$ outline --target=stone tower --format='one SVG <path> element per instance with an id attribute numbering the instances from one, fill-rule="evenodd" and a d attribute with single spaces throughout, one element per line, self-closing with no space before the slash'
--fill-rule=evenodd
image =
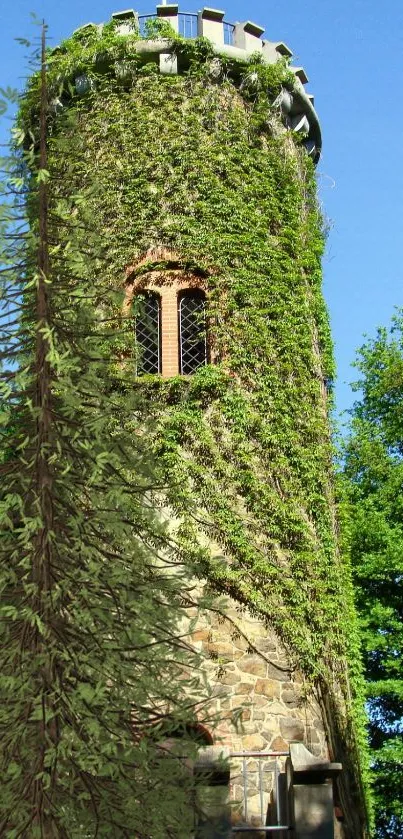
<path id="1" fill-rule="evenodd" d="M 142 419 L 166 485 L 162 509 L 197 579 L 196 590 L 207 586 L 220 600 L 191 630 L 192 642 L 203 651 L 218 725 L 210 731 L 201 727 L 200 767 L 210 766 L 211 783 L 203 792 L 205 817 L 194 836 L 266 836 L 358 839 L 368 834 L 349 666 L 357 650 L 348 626 L 352 613 L 350 577 L 338 551 L 328 421 L 328 395 L 333 365 L 327 317 L 321 291 L 322 226 L 316 200 L 314 169 L 321 151 L 321 131 L 303 67 L 292 67 L 288 45 L 263 39 L 264 29 L 251 21 L 229 24 L 222 11 L 206 7 L 196 14 L 181 13 L 176 4 L 162 4 L 149 16 L 130 10 L 115 13 L 107 25 L 87 24 L 53 52 L 49 76 L 67 72 L 79 108 L 80 133 L 70 139 L 77 150 L 77 186 L 84 177 L 79 161 L 96 172 L 99 186 L 93 210 L 108 250 L 108 278 L 123 295 L 119 376 L 139 393 Z M 55 110 L 65 103 L 55 98 Z"/>

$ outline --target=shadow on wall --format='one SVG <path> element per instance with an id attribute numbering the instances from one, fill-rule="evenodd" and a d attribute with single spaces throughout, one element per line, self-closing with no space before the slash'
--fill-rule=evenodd
<path id="1" fill-rule="evenodd" d="M 206 783 L 202 782 L 197 786 L 195 807 L 197 818 L 197 825 L 194 835 L 194 839 L 231 839 L 232 835 L 231 820 L 232 809 L 229 800 L 229 788 L 230 772 L 228 763 L 221 760 L 205 778 Z"/>
<path id="2" fill-rule="evenodd" d="M 224 784 L 213 786 L 200 786 L 197 792 L 197 805 L 196 810 L 199 814 L 198 825 L 192 839 L 269 839 L 273 837 L 279 839 L 335 839 L 332 782 L 318 784 L 295 786 L 293 797 L 295 817 L 293 830 L 278 830 L 278 827 L 272 831 L 256 831 L 257 823 L 251 820 L 250 826 L 253 830 L 247 831 L 248 823 L 239 823 L 238 827 L 242 826 L 242 830 L 235 830 L 232 820 L 233 813 L 228 798 L 228 786 Z M 279 824 L 273 817 L 272 803 L 268 808 L 266 826 Z M 289 820 L 283 817 L 280 824 L 288 824 Z"/>

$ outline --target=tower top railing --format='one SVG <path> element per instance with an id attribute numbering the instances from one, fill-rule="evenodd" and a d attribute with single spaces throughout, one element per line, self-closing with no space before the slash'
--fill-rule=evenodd
<path id="1" fill-rule="evenodd" d="M 122 34 L 129 33 L 130 28 L 137 27 L 143 37 L 147 34 L 147 21 L 154 20 L 164 20 L 169 23 L 174 31 L 183 37 L 187 38 L 206 37 L 216 46 L 229 47 L 250 54 L 261 51 L 263 59 L 270 64 L 284 56 L 291 57 L 292 53 L 288 46 L 282 42 L 273 42 L 263 39 L 264 28 L 249 20 L 242 22 L 233 23 L 225 20 L 225 11 L 209 7 L 204 7 L 197 12 L 179 11 L 179 4 L 165 2 L 157 5 L 155 13 L 139 14 L 134 9 L 129 9 L 113 13 L 111 18 L 119 23 Z"/>
<path id="2" fill-rule="evenodd" d="M 177 74 L 180 70 L 175 51 L 174 39 L 169 37 L 170 31 L 183 38 L 193 39 L 200 37 L 208 39 L 218 59 L 222 57 L 237 62 L 248 63 L 258 55 L 263 64 L 274 64 L 282 60 L 292 58 L 292 52 L 284 42 L 272 41 L 263 38 L 264 28 L 250 20 L 232 23 L 225 20 L 225 11 L 205 6 L 198 12 L 179 11 L 179 4 L 164 1 L 156 7 L 156 13 L 138 15 L 137 11 L 130 9 L 114 12 L 112 16 L 117 32 L 122 36 L 138 33 L 140 38 L 135 51 L 146 60 L 157 60 L 162 74 Z M 304 86 L 308 81 L 304 68 L 289 64 L 289 70 L 295 74 L 292 89 L 284 88 L 276 103 L 280 110 L 286 127 L 303 135 L 305 148 L 316 163 L 319 158 L 321 147 L 321 131 L 312 96 L 306 93 Z M 95 24 L 87 24 L 78 31 Z M 104 24 L 100 24 L 97 29 L 102 30 Z M 163 22 L 170 26 L 162 27 Z M 154 22 L 161 25 L 153 26 Z"/>

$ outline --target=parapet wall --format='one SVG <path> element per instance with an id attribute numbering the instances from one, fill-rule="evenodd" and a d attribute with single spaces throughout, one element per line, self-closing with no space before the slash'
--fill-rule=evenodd
<path id="1" fill-rule="evenodd" d="M 270 41 L 263 38 L 264 29 L 250 20 L 239 23 L 230 23 L 224 20 L 224 11 L 206 7 L 196 14 L 179 12 L 178 4 L 169 4 L 156 6 L 156 14 L 139 15 L 136 11 L 131 9 L 112 13 L 112 19 L 115 23 L 118 34 L 128 36 L 138 33 L 142 37 L 134 46 L 134 52 L 146 61 L 156 61 L 162 74 L 175 75 L 183 69 L 179 63 L 175 40 L 164 37 L 147 37 L 148 31 L 147 23 L 154 21 L 169 24 L 175 34 L 185 38 L 203 37 L 209 40 L 218 57 L 235 62 L 247 63 L 259 55 L 263 64 L 273 64 L 285 58 L 289 60 L 293 55 L 286 43 Z M 289 65 L 294 77 L 293 91 L 284 89 L 277 102 L 285 127 L 291 130 L 302 133 L 305 137 L 304 144 L 310 156 L 317 162 L 321 151 L 321 134 L 319 122 L 313 103 L 313 96 L 306 93 L 304 86 L 309 80 L 303 67 L 296 67 Z M 89 23 L 75 31 L 80 33 L 90 28 L 97 28 L 100 33 L 104 25 Z M 84 88 L 82 78 L 78 77 L 76 88 Z M 218 64 L 213 71 L 218 75 L 220 69 Z M 252 87 L 254 82 L 252 77 L 248 82 Z"/>

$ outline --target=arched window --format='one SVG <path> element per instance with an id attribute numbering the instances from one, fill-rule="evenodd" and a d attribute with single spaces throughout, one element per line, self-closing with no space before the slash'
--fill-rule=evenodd
<path id="1" fill-rule="evenodd" d="M 161 303 L 159 295 L 154 292 L 149 291 L 145 291 L 139 294 L 134 297 L 135 323 L 136 355 L 136 375 L 153 374 L 157 374 L 161 372 Z"/>
<path id="2" fill-rule="evenodd" d="M 201 290 L 189 289 L 180 294 L 178 300 L 179 346 L 179 373 L 183 375 L 189 375 L 194 373 L 202 366 L 207 364 L 206 316 L 206 303 L 204 294 Z"/>

